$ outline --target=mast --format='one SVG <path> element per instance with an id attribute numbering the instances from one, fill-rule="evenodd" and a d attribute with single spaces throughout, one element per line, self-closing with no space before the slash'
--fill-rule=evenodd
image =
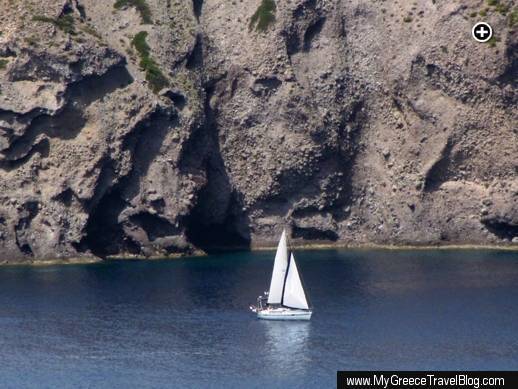
<path id="1" fill-rule="evenodd" d="M 289 262 L 287 243 L 286 235 L 286 231 L 283 230 L 277 249 L 273 268 L 268 297 L 268 304 L 281 304 L 286 276 Z"/>
<path id="2" fill-rule="evenodd" d="M 289 259 L 287 267 L 283 281 L 282 294 L 281 301 L 281 305 L 284 305 L 284 298 L 286 286 L 286 282 L 288 277 L 291 261 L 292 254 L 290 249 L 288 247 L 287 254 L 288 258 L 291 258 Z"/>

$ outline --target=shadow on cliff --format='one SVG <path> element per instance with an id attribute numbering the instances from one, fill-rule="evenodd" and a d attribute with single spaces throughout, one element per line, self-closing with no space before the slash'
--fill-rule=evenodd
<path id="1" fill-rule="evenodd" d="M 12 170 L 28 159 L 26 157 L 38 152 L 41 147 L 39 138 L 43 136 L 47 138 L 58 138 L 62 140 L 70 140 L 75 138 L 81 131 L 85 125 L 87 120 L 84 113 L 91 104 L 107 95 L 132 83 L 133 79 L 123 64 L 110 68 L 105 74 L 88 76 L 69 85 L 64 98 L 67 102 L 63 108 L 53 116 L 40 109 L 29 113 L 22 119 L 31 122 L 23 133 L 12 140 L 10 146 L 2 152 L 4 161 L 0 161 L 0 168 L 7 170 Z"/>
<path id="2" fill-rule="evenodd" d="M 508 220 L 504 217 L 496 217 L 485 217 L 481 220 L 487 230 L 500 239 L 506 239 L 510 242 L 514 237 L 518 236 L 518 225 L 514 224 L 511 220 Z"/>
<path id="3" fill-rule="evenodd" d="M 160 216 L 142 212 L 124 216 L 124 212 L 130 205 L 130 201 L 141 192 L 141 179 L 145 177 L 152 162 L 160 152 L 164 139 L 169 131 L 177 126 L 177 117 L 173 118 L 158 112 L 139 125 L 124 142 L 124 149 L 129 151 L 132 158 L 132 171 L 112 187 L 115 174 L 115 167 L 110 159 L 103 162 L 103 172 L 99 178 L 98 193 L 94 197 L 95 205 L 91 212 L 85 231 L 85 237 L 77 247 L 81 251 L 88 250 L 101 257 L 123 253 L 142 255 L 149 251 L 146 247 L 158 238 L 180 236 L 184 232 L 190 244 L 209 253 L 238 249 L 250 249 L 250 236 L 248 219 L 242 210 L 242 199 L 233 189 L 225 169 L 219 147 L 217 126 L 215 122 L 213 113 L 207 103 L 205 120 L 192 134 L 182 150 L 179 167 L 183 175 L 205 171 L 207 182 L 198 192 L 196 202 L 189 214 L 183 217 L 179 226 Z M 147 243 L 127 234 L 127 228 L 144 230 L 149 240 Z M 186 249 L 181 247 L 169 247 L 168 251 L 176 252 Z M 213 91 L 210 87 L 206 95 L 208 102 Z"/>
<path id="4" fill-rule="evenodd" d="M 181 166 L 182 172 L 187 173 L 190 169 L 202 170 L 206 172 L 207 184 L 199 191 L 196 204 L 189 214 L 182 219 L 186 229 L 186 235 L 190 243 L 208 253 L 231 250 L 250 249 L 251 240 L 248 217 L 243 209 L 243 197 L 233 188 L 225 167 L 219 144 L 219 130 L 214 111 L 210 104 L 211 99 L 215 92 L 217 81 L 205 87 L 205 122 L 192 134 L 191 138 L 182 151 Z"/>
<path id="5" fill-rule="evenodd" d="M 136 242 L 124 232 L 124 224 L 130 222 L 144 230 L 151 241 L 160 237 L 178 234 L 179 230 L 164 218 L 145 213 L 133 215 L 126 215 L 130 218 L 121 216 L 122 212 L 130 206 L 130 201 L 141 192 L 141 182 L 148 172 L 150 165 L 159 153 L 167 133 L 179 123 L 177 117 L 166 112 L 157 111 L 138 125 L 124 140 L 123 149 L 131 154 L 131 171 L 113 186 L 113 181 L 116 176 L 114 162 L 108 157 L 103 162 L 103 169 L 98 180 L 97 191 L 92 201 L 94 205 L 91 211 L 85 230 L 86 235 L 76 248 L 82 252 L 89 250 L 96 255 L 102 257 L 123 253 L 142 254 L 141 242 Z"/>
<path id="6" fill-rule="evenodd" d="M 201 84 L 203 91 L 204 110 L 199 123 L 191 133 L 189 139 L 183 144 L 178 164 L 182 176 L 205 174 L 206 182 L 195 194 L 193 208 L 175 224 L 163 217 L 142 211 L 135 214 L 126 212 L 131 206 L 130 201 L 141 192 L 141 179 L 146 176 L 150 165 L 160 152 L 162 144 L 168 132 L 178 126 L 178 117 L 173 118 L 162 112 L 157 112 L 143 122 L 126 138 L 123 148 L 130 152 L 132 169 L 130 173 L 114 185 L 116 165 L 109 157 L 102 162 L 103 168 L 92 203 L 92 208 L 85 231 L 85 237 L 77 246 L 79 251 L 89 251 L 101 257 L 123 253 L 146 255 L 154 250 L 156 238 L 171 238 L 172 246 L 162 247 L 169 252 L 189 252 L 189 247 L 176 247 L 173 241 L 185 236 L 189 244 L 208 253 L 238 249 L 249 249 L 251 242 L 248 217 L 243 210 L 242 197 L 233 188 L 226 170 L 219 145 L 219 132 L 215 113 L 209 102 L 214 95 L 218 80 L 205 84 Z M 186 62 L 186 67 L 196 73 L 203 73 L 203 40 L 198 35 L 196 44 Z M 146 237 L 140 231 L 145 231 Z"/>

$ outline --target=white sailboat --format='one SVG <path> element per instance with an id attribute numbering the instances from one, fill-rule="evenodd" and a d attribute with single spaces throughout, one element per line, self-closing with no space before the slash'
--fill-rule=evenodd
<path id="1" fill-rule="evenodd" d="M 258 305 L 250 307 L 252 311 L 257 313 L 258 318 L 272 320 L 310 320 L 312 312 L 302 283 L 293 252 L 289 249 L 285 231 L 284 229 L 277 248 L 269 291 L 258 297 Z"/>

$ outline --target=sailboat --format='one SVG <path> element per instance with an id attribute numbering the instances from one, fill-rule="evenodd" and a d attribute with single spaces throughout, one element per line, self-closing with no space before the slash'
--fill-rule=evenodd
<path id="1" fill-rule="evenodd" d="M 289 248 L 285 229 L 283 231 L 277 248 L 269 291 L 258 297 L 258 305 L 249 307 L 254 312 L 256 312 L 259 319 L 278 320 L 310 320 L 312 313 L 304 287 L 298 269 L 293 252 Z"/>

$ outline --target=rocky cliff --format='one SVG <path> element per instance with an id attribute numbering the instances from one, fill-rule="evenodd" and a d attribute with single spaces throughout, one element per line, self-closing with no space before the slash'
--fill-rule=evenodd
<path id="1" fill-rule="evenodd" d="M 0 0 L 0 261 L 18 261 L 132 254 L 144 256 L 190 253 L 196 250 L 269 245 L 286 225 L 294 243 L 322 242 L 341 244 L 474 244 L 503 245 L 518 240 L 517 26 L 518 10 L 512 1 L 440 0 L 234 0 Z M 470 37 L 472 24 L 483 19 L 492 25 L 496 35 L 487 43 L 478 43 Z"/>

